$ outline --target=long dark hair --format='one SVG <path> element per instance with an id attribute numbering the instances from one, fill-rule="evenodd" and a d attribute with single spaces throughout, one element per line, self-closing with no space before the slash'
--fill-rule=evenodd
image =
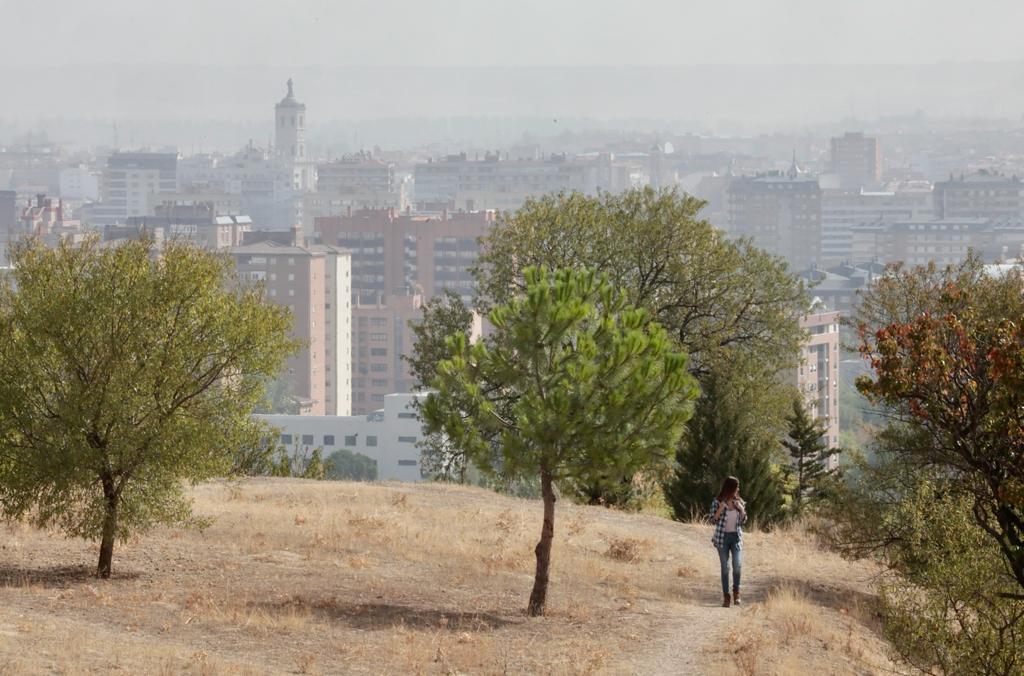
<path id="1" fill-rule="evenodd" d="M 739 482 L 737 478 L 733 476 L 726 477 L 718 494 L 717 499 L 720 501 L 732 498 L 738 490 L 739 486 Z"/>

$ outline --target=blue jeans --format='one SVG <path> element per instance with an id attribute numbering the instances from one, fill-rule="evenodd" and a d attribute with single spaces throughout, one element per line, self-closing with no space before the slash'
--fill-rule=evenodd
<path id="1" fill-rule="evenodd" d="M 739 589 L 741 576 L 741 551 L 739 547 L 738 536 L 737 532 L 727 533 L 724 533 L 722 544 L 718 549 L 721 566 L 721 578 L 723 594 L 730 595 L 729 578 L 729 565 L 730 552 L 732 555 L 733 589 Z"/>

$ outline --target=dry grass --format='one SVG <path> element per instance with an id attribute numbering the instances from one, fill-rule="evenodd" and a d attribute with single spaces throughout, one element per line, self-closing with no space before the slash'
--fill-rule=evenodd
<path id="1" fill-rule="evenodd" d="M 422 485 L 255 480 L 240 484 L 206 484 L 193 490 L 197 513 L 213 521 L 203 532 L 159 531 L 115 550 L 115 579 L 105 582 L 91 578 L 96 546 L 19 526 L 6 527 L 0 552 L 0 582 L 6 603 L 0 609 L 0 673 L 106 673 L 207 674 L 322 673 L 480 674 L 703 673 L 724 663 L 742 673 L 869 670 L 883 650 L 865 615 L 852 605 L 866 590 L 867 571 L 820 552 L 806 533 L 749 534 L 744 543 L 747 603 L 742 610 L 718 608 L 717 558 L 706 527 L 558 502 L 548 617 L 530 620 L 523 612 L 532 580 L 534 546 L 540 530 L 540 505 L 471 488 Z M 828 651 L 813 643 L 828 640 Z"/>

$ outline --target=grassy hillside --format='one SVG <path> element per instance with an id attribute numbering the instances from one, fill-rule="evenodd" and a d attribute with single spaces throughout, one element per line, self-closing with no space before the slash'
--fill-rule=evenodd
<path id="1" fill-rule="evenodd" d="M 275 673 L 484 673 L 713 673 L 726 674 L 876 673 L 890 667 L 866 606 L 870 568 L 851 564 L 818 549 L 812 538 L 799 532 L 749 533 L 744 539 L 744 606 L 721 609 L 718 564 L 707 527 L 559 502 L 548 617 L 531 620 L 523 614 L 532 581 L 533 547 L 540 531 L 541 505 L 470 488 L 421 485 L 255 480 L 236 485 L 208 484 L 193 490 L 197 514 L 213 520 L 203 531 L 159 531 L 115 550 L 113 580 L 92 578 L 97 550 L 93 545 L 20 526 L 4 527 L 0 552 L 0 673 L 141 673 L 252 674 Z"/>

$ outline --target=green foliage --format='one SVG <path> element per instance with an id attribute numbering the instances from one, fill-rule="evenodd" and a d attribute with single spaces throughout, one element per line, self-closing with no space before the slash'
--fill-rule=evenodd
<path id="1" fill-rule="evenodd" d="M 797 323 L 809 303 L 801 281 L 789 272 L 785 262 L 743 241 L 730 241 L 698 215 L 705 203 L 688 195 L 648 188 L 592 197 L 577 193 L 550 195 L 528 201 L 516 213 L 505 215 L 483 241 L 484 249 L 477 272 L 481 312 L 524 292 L 524 268 L 594 269 L 626 294 L 629 305 L 647 310 L 652 319 L 660 323 L 690 357 L 689 368 L 697 377 L 709 373 L 715 364 L 727 364 L 740 355 L 746 355 L 749 368 L 771 375 L 795 365 L 804 336 Z"/>
<path id="2" fill-rule="evenodd" d="M 525 291 L 524 269 L 533 266 L 569 269 L 594 269 L 626 294 L 628 304 L 643 309 L 666 330 L 678 347 L 689 355 L 688 370 L 702 381 L 712 373 L 743 364 L 748 383 L 765 394 L 749 400 L 749 418 L 762 420 L 768 430 L 785 416 L 789 400 L 778 395 L 778 372 L 795 366 L 804 336 L 797 323 L 809 302 L 801 282 L 788 269 L 785 262 L 743 241 L 730 241 L 698 215 L 705 203 L 690 196 L 648 188 L 593 197 L 576 193 L 551 195 L 528 201 L 519 211 L 503 216 L 483 242 L 483 252 L 476 272 L 479 294 L 476 307 L 482 314 Z M 596 483 L 581 482 L 571 487 L 574 494 L 589 502 L 622 505 L 636 501 L 634 476 L 617 482 L 599 476 Z"/>
<path id="3" fill-rule="evenodd" d="M 268 440 L 277 436 L 269 426 L 264 425 L 262 430 L 257 434 L 246 440 L 237 449 L 233 457 L 233 462 L 230 474 L 234 476 L 269 476 L 275 474 L 274 470 L 278 447 Z"/>
<path id="4" fill-rule="evenodd" d="M 298 402 L 291 394 L 290 378 L 282 373 L 276 378 L 265 378 L 265 395 L 257 404 L 254 409 L 254 413 L 265 414 L 282 414 L 295 415 L 300 413 L 300 406 Z"/>
<path id="5" fill-rule="evenodd" d="M 787 418 L 788 425 L 787 437 L 780 441 L 792 460 L 792 493 L 794 513 L 799 514 L 808 499 L 821 492 L 825 486 L 828 478 L 827 462 L 829 456 L 839 453 L 838 449 L 830 449 L 826 441 L 826 429 L 823 422 L 811 417 L 803 400 L 799 396 L 793 398 L 791 415 Z"/>
<path id="6" fill-rule="evenodd" d="M 523 295 L 493 309 L 490 316 L 496 332 L 490 341 L 470 344 L 460 332 L 450 337 L 451 358 L 439 364 L 435 388 L 422 407 L 427 432 L 441 432 L 483 471 L 508 477 L 539 477 L 545 504 L 545 521 L 537 551 L 538 568 L 529 612 L 542 614 L 547 584 L 547 568 L 553 531 L 554 485 L 615 483 L 646 469 L 667 466 L 698 391 L 686 368 L 686 356 L 675 351 L 665 331 L 642 310 L 630 307 L 624 295 L 607 280 L 591 271 L 562 270 L 552 274 L 542 267 L 523 270 L 527 286 Z"/>
<path id="7" fill-rule="evenodd" d="M 326 474 L 326 469 L 324 461 L 322 448 L 317 447 L 313 452 L 310 457 L 306 462 L 302 471 L 301 477 L 306 479 L 323 480 Z"/>
<path id="8" fill-rule="evenodd" d="M 591 272 L 560 271 L 552 275 L 544 269 L 529 269 L 527 294 L 493 310 L 490 318 L 496 329 L 494 341 L 469 344 L 460 333 L 452 338 L 453 358 L 440 363 L 435 384 L 439 393 L 428 397 L 423 410 L 428 429 L 443 428 L 483 469 L 512 476 L 535 475 L 543 468 L 557 481 L 603 475 L 622 478 L 660 457 L 663 461 L 691 408 L 685 403 L 696 396 L 696 387 L 685 371 L 686 355 L 674 352 L 663 328 L 648 321 L 646 313 L 631 307 L 610 283 Z M 501 457 L 495 459 L 481 429 L 500 430 Z M 514 399 L 511 418 L 504 416 L 499 404 Z M 451 402 L 465 404 L 453 409 Z"/>
<path id="9" fill-rule="evenodd" d="M 69 535 L 101 540 L 99 574 L 109 577 L 114 543 L 158 524 L 183 524 L 189 517 L 182 481 L 197 481 L 231 472 L 238 449 L 256 442 L 263 430 L 249 415 L 263 393 L 263 380 L 279 371 L 285 356 L 297 346 L 288 337 L 290 318 L 285 309 L 264 302 L 261 292 L 236 283 L 229 258 L 175 242 L 168 243 L 159 257 L 151 241 L 137 241 L 110 248 L 91 238 L 79 246 L 63 243 L 54 251 L 31 239 L 11 247 L 13 271 L 0 287 L 0 426 L 0 506 L 9 518 L 28 518 L 37 525 L 58 527 Z"/>
<path id="10" fill-rule="evenodd" d="M 748 413 L 747 400 L 761 393 L 744 390 L 739 384 L 722 382 L 723 376 L 713 376 L 705 379 L 702 393 L 676 452 L 676 467 L 664 487 L 665 497 L 676 519 L 684 521 L 704 516 L 711 498 L 716 495 L 726 475 L 736 476 L 739 480 L 748 515 L 752 521 L 764 527 L 777 523 L 785 517 L 785 486 L 782 471 L 775 460 L 777 445 L 772 428 L 764 428 L 764 421 L 753 419 Z"/>
<path id="11" fill-rule="evenodd" d="M 463 302 L 460 296 L 449 288 L 428 301 L 421 308 L 422 317 L 419 321 L 409 322 L 414 335 L 414 344 L 412 355 L 404 357 L 420 389 L 429 387 L 437 375 L 437 368 L 440 363 L 452 356 L 448 343 L 448 338 L 456 333 L 464 335 L 468 338 L 472 329 L 473 313 Z"/>
<path id="12" fill-rule="evenodd" d="M 999 546 L 1021 589 L 1016 592 L 1024 601 L 1024 296 L 1021 292 L 1024 280 L 1018 270 L 995 276 L 987 274 L 982 260 L 974 255 L 960 265 L 939 271 L 934 265 L 912 269 L 895 267 L 865 295 L 858 318 L 862 353 L 870 361 L 873 373 L 858 380 L 859 389 L 874 403 L 887 408 L 891 416 L 927 441 L 894 449 L 914 471 L 937 467 L 950 478 L 949 489 L 970 500 L 974 520 Z"/>
<path id="13" fill-rule="evenodd" d="M 898 656 L 922 672 L 932 674 L 1019 674 L 1024 667 L 1024 605 L 1012 598 L 1017 584 L 1006 566 L 997 543 L 974 521 L 972 500 L 956 487 L 956 482 L 936 471 L 910 467 L 905 460 L 905 449 L 929 444 L 926 436 L 903 425 L 886 430 L 877 440 L 873 463 L 857 458 L 845 484 L 824 507 L 835 526 L 829 537 L 848 556 L 875 556 L 889 571 L 880 585 L 880 605 L 885 633 Z"/>
<path id="14" fill-rule="evenodd" d="M 326 463 L 326 478 L 338 480 L 363 481 L 376 481 L 378 474 L 378 470 L 376 461 L 362 454 L 345 449 L 339 449 L 329 456 Z"/>
<path id="15" fill-rule="evenodd" d="M 415 337 L 412 355 L 404 357 L 417 384 L 418 389 L 427 389 L 437 376 L 437 368 L 440 363 L 452 357 L 448 341 L 449 337 L 456 334 L 462 335 L 469 339 L 473 321 L 473 313 L 463 302 L 457 293 L 446 289 L 443 294 L 436 296 L 423 305 L 421 321 L 409 323 Z M 422 473 L 437 480 L 465 483 L 471 472 L 469 464 L 461 449 L 452 443 L 441 433 L 425 433 L 419 444 Z M 413 404 L 419 410 L 422 404 L 417 398 Z"/>

